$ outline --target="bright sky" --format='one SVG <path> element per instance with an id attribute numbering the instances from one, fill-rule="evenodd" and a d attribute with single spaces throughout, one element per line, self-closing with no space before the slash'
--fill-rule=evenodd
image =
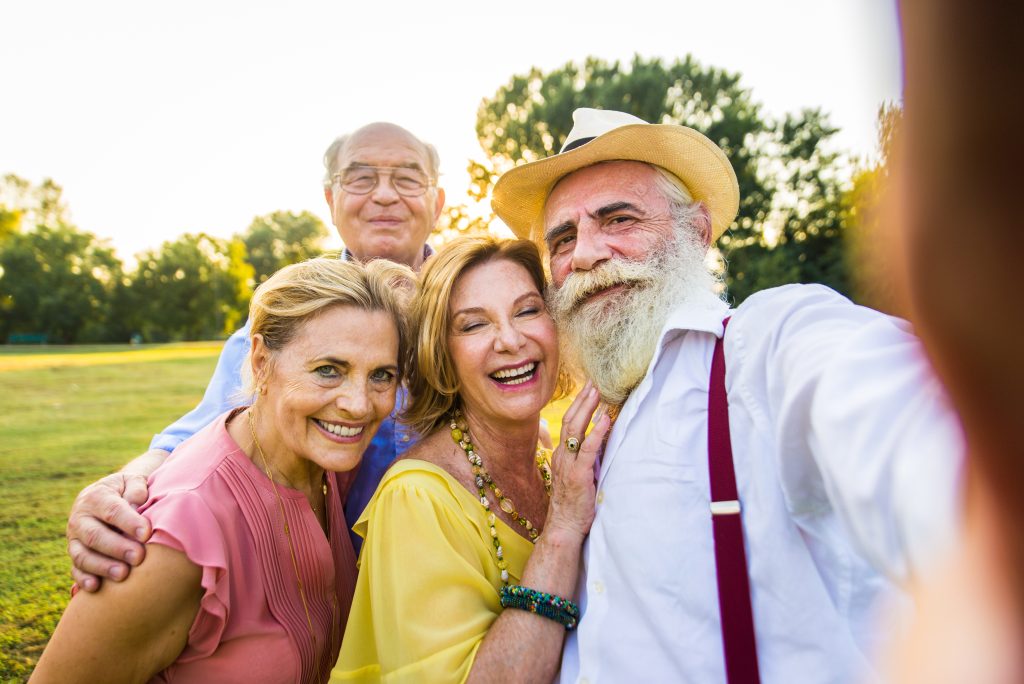
<path id="1" fill-rule="evenodd" d="M 331 226 L 321 190 L 321 153 L 335 136 L 377 119 L 401 124 L 438 147 L 449 201 L 465 202 L 467 158 L 483 159 L 474 131 L 478 102 L 533 65 L 548 70 L 589 56 L 630 61 L 634 53 L 669 60 L 691 53 L 702 63 L 742 73 L 742 82 L 769 113 L 778 115 L 805 107 L 822 107 L 841 130 L 837 147 L 864 156 L 875 151 L 875 117 L 881 102 L 900 99 L 901 81 L 895 0 L 709 0 L 703 3 L 638 0 L 611 3 L 601 0 L 486 2 L 462 0 L 451 2 L 300 0 L 294 2 L 182 0 L 160 3 L 131 1 L 24 0 L 1 3 L 0 174 L 13 173 L 36 183 L 49 176 L 63 186 L 75 225 L 111 240 L 122 259 L 186 232 L 204 231 L 224 237 L 245 229 L 255 216 L 278 210 L 313 211 Z"/>

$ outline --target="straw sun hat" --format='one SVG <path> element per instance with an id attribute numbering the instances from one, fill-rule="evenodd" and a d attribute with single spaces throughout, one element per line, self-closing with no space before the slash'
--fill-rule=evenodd
<path id="1" fill-rule="evenodd" d="M 559 153 L 548 158 L 516 167 L 501 176 L 494 187 L 492 206 L 497 215 L 521 238 L 541 241 L 543 234 L 543 211 L 548 195 L 559 180 L 570 173 L 602 161 L 627 160 L 645 162 L 662 167 L 679 178 L 695 200 L 701 201 L 710 213 L 713 242 L 729 227 L 737 213 L 739 201 L 738 183 L 731 165 L 722 150 L 703 134 L 683 126 L 667 124 L 650 124 L 632 115 L 616 111 L 581 108 L 573 112 L 573 127 Z"/>

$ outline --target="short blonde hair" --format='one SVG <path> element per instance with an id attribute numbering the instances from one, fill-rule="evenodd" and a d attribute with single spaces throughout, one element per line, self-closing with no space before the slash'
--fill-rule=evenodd
<path id="1" fill-rule="evenodd" d="M 425 265 L 420 274 L 420 287 L 413 300 L 411 315 L 415 332 L 415 360 L 408 376 L 409 404 L 402 420 L 424 436 L 446 424 L 447 418 L 460 403 L 458 378 L 449 347 L 451 324 L 450 305 L 453 291 L 460 277 L 473 267 L 489 262 L 505 260 L 523 266 L 540 294 L 544 294 L 546 285 L 542 262 L 535 244 L 527 240 L 506 240 L 483 236 L 458 238 L 445 246 Z M 573 388 L 572 378 L 560 367 L 554 398 L 565 396 Z"/>
<path id="2" fill-rule="evenodd" d="M 415 275 L 408 267 L 383 260 L 377 260 L 364 264 L 354 260 L 345 261 L 335 258 L 320 257 L 287 266 L 276 272 L 256 289 L 249 308 L 250 343 L 255 335 L 261 335 L 265 347 L 272 352 L 282 349 L 291 341 L 304 323 L 335 306 L 351 306 L 370 312 L 380 311 L 388 314 L 396 327 L 399 343 L 398 367 L 400 376 L 404 375 L 409 355 L 410 331 L 408 304 L 415 290 Z M 243 395 L 250 398 L 255 394 L 256 382 L 251 369 L 252 345 L 242 365 Z"/>

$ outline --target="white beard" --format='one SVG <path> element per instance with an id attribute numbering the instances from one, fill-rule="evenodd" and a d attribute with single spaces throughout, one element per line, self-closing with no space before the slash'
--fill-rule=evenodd
<path id="1" fill-rule="evenodd" d="M 563 357 L 573 369 L 591 380 L 604 401 L 612 405 L 621 405 L 643 378 L 652 359 L 663 327 L 672 311 L 684 302 L 696 304 L 720 297 L 715 292 L 720 279 L 705 266 L 706 248 L 684 226 L 676 236 L 655 247 L 644 262 L 612 258 L 591 271 L 571 273 L 559 288 L 549 288 L 548 304 L 558 328 Z M 625 284 L 627 288 L 590 302 L 583 301 L 589 294 L 618 284 Z"/>

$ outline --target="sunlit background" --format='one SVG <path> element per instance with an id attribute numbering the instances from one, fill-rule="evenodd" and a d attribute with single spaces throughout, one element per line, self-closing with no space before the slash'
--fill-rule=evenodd
<path id="1" fill-rule="evenodd" d="M 0 4 L 0 63 L 3 67 L 0 137 L 0 175 L 14 174 L 36 184 L 49 177 L 61 186 L 75 226 L 110 240 L 128 266 L 136 253 L 191 231 L 226 237 L 244 230 L 255 217 L 280 210 L 314 212 L 330 227 L 320 187 L 322 151 L 335 136 L 376 119 L 397 122 L 439 147 L 443 182 L 452 203 L 466 203 L 467 161 L 485 159 L 475 133 L 477 107 L 513 76 L 536 66 L 546 72 L 589 56 L 628 62 L 636 55 L 669 61 L 690 54 L 703 65 L 736 72 L 767 114 L 779 116 L 806 107 L 821 107 L 840 130 L 829 145 L 862 158 L 876 153 L 876 116 L 881 103 L 899 99 L 901 86 L 896 11 L 889 0 L 739 0 L 695 3 L 636 0 L 627 3 L 524 1 L 512 3 L 330 2 L 89 2 L 27 1 Z M 328 247 L 341 246 L 333 232 Z"/>
<path id="2" fill-rule="evenodd" d="M 0 681 L 23 681 L 29 675 L 67 602 L 69 581 L 64 532 L 68 510 L 78 490 L 142 452 L 151 435 L 196 405 L 226 337 L 243 322 L 254 286 L 283 264 L 339 247 L 321 192 L 321 154 L 335 136 L 380 119 L 401 124 L 438 147 L 449 204 L 436 241 L 462 229 L 487 230 L 487 199 L 468 196 L 470 162 L 486 181 L 521 157 L 539 155 L 536 138 L 503 158 L 477 139 L 478 111 L 491 131 L 507 126 L 497 115 L 536 100 L 507 85 L 532 70 L 574 88 L 588 85 L 563 75 L 593 57 L 609 75 L 551 119 L 527 118 L 526 133 L 549 123 L 550 139 L 567 133 L 571 106 L 602 104 L 701 127 L 717 110 L 715 140 L 726 145 L 745 196 L 734 229 L 719 241 L 731 303 L 757 290 L 787 282 L 821 282 L 872 306 L 883 300 L 870 288 L 885 278 L 861 278 L 864 247 L 884 244 L 864 229 L 888 167 L 876 133 L 882 104 L 899 101 L 901 84 L 896 16 L 891 0 L 717 0 L 713 2 L 457 2 L 453 3 L 182 0 L 162 3 L 0 0 L 0 471 Z M 556 405 L 546 413 L 555 434 L 561 412 Z M 884 120 L 899 121 L 897 105 Z M 606 84 L 628 80 L 621 91 Z"/>

